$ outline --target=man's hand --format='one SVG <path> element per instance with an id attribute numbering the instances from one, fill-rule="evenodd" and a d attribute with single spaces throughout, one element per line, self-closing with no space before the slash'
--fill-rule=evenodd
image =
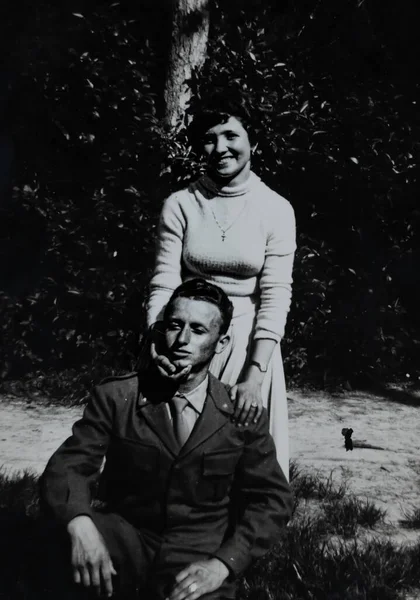
<path id="1" fill-rule="evenodd" d="M 87 587 L 93 587 L 98 595 L 105 594 L 109 597 L 113 594 L 112 576 L 117 574 L 114 568 L 103 538 L 91 518 L 85 515 L 80 515 L 71 520 L 66 527 L 71 539 L 71 560 L 73 571 L 73 578 L 76 584 L 81 584 Z"/>
<path id="2" fill-rule="evenodd" d="M 150 349 L 151 357 L 157 368 L 161 376 L 171 381 L 175 382 L 182 379 L 187 377 L 191 370 L 191 365 L 187 365 L 179 370 L 166 356 L 162 354 L 158 354 L 156 350 L 156 343 L 152 341 Z"/>
<path id="3" fill-rule="evenodd" d="M 217 590 L 229 575 L 229 571 L 225 564 L 217 558 L 192 563 L 175 577 L 176 583 L 167 600 L 195 600 L 203 595 Z"/>
<path id="4" fill-rule="evenodd" d="M 261 389 L 261 384 L 252 380 L 249 380 L 233 386 L 230 391 L 231 398 L 235 403 L 235 407 L 234 418 L 238 424 L 247 426 L 251 422 L 256 423 L 261 416 L 263 409 Z"/>

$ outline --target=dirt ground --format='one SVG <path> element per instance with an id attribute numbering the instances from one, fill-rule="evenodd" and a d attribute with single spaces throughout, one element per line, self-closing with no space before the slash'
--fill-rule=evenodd
<path id="1" fill-rule="evenodd" d="M 363 498 L 369 498 L 386 510 L 386 523 L 377 535 L 387 535 L 397 542 L 413 542 L 419 540 L 420 532 L 401 529 L 398 522 L 406 512 L 420 506 L 420 402 L 410 405 L 397 402 L 381 396 L 357 392 L 336 396 L 315 392 L 304 392 L 297 390 L 289 393 L 289 412 L 291 459 L 296 461 L 300 469 L 311 472 L 315 471 L 327 477 L 331 475 L 338 482 L 345 481 L 352 492 Z M 3 472 L 11 473 L 25 469 L 38 473 L 42 471 L 50 455 L 71 432 L 71 425 L 81 415 L 82 407 L 67 408 L 36 402 L 28 402 L 0 396 L 0 462 Z M 354 451 L 346 451 L 341 428 L 353 428 Z"/>
<path id="2" fill-rule="evenodd" d="M 397 543 L 416 543 L 420 538 L 420 531 L 412 531 L 401 528 L 399 522 L 407 512 L 420 507 L 420 404 L 414 397 L 412 405 L 397 402 L 382 396 L 356 392 L 334 397 L 320 393 L 304 393 L 298 391 L 289 393 L 289 415 L 291 458 L 296 461 L 301 469 L 310 472 L 317 472 L 327 477 L 331 475 L 337 483 L 344 482 L 353 493 L 362 499 L 367 498 L 386 511 L 385 524 L 377 529 L 376 533 L 381 536 L 385 535 Z M 353 451 L 345 451 L 342 428 L 352 428 Z"/>

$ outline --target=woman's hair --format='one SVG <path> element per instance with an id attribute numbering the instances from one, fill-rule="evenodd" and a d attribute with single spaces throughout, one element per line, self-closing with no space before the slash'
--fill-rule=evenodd
<path id="1" fill-rule="evenodd" d="M 193 119 L 188 128 L 188 138 L 194 150 L 198 151 L 202 150 L 204 134 L 211 128 L 222 123 L 226 123 L 230 117 L 235 117 L 242 125 L 247 132 L 250 139 L 252 134 L 252 125 L 251 112 L 245 97 L 236 90 L 235 91 L 217 92 L 212 95 L 201 103 L 197 109 L 193 111 Z"/>
<path id="2" fill-rule="evenodd" d="M 204 301 L 216 305 L 219 309 L 222 319 L 221 332 L 219 333 L 224 334 L 228 331 L 232 317 L 233 311 L 233 306 L 231 301 L 222 289 L 217 286 L 207 282 L 204 279 L 196 278 L 187 281 L 183 283 L 175 289 L 164 310 L 164 321 L 166 321 L 170 307 L 176 299 L 180 297 Z"/>

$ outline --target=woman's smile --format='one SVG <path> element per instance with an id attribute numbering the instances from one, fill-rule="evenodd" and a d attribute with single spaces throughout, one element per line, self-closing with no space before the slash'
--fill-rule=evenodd
<path id="1" fill-rule="evenodd" d="M 208 158 L 208 164 L 209 172 L 216 176 L 222 177 L 225 179 L 230 179 L 228 185 L 236 185 L 244 182 L 249 177 L 251 150 L 248 135 L 241 122 L 234 117 L 230 117 L 225 123 L 218 124 L 207 131 L 204 137 L 204 151 Z"/>
<path id="2" fill-rule="evenodd" d="M 230 156 L 226 157 L 224 157 L 216 160 L 215 162 L 217 167 L 219 168 L 223 168 L 231 164 L 231 163 L 234 159 L 234 157 Z"/>

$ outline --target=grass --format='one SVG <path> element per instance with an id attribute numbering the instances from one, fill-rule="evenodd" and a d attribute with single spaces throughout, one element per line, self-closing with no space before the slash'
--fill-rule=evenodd
<path id="1" fill-rule="evenodd" d="M 399 521 L 401 526 L 407 529 L 420 529 L 420 508 L 417 507 L 412 509 L 411 511 L 406 511 L 403 513 L 404 517 L 403 519 Z"/>
<path id="2" fill-rule="evenodd" d="M 1 567 L 0 588 L 0 600 L 20 600 L 27 597 L 22 595 L 20 588 L 21 569 L 25 569 L 25 561 L 26 549 L 34 521 L 39 514 L 38 477 L 27 471 L 20 473 L 9 475 L 4 470 L 0 470 L 0 563 Z"/>
<path id="3" fill-rule="evenodd" d="M 294 465 L 291 470 L 291 481 L 296 497 L 296 510 L 278 545 L 260 561 L 251 567 L 239 582 L 238 600 L 402 600 L 406 591 L 420 589 L 420 542 L 412 547 L 397 546 L 387 540 L 362 541 L 361 530 L 374 528 L 384 519 L 384 512 L 368 500 L 362 500 L 351 495 L 343 485 L 335 485 L 331 476 L 326 479 L 303 473 Z M 27 472 L 11 477 L 0 470 L 0 561 L 6 575 L 0 578 L 0 600 L 20 600 L 21 595 L 18 565 L 22 555 L 21 548 L 39 511 L 36 475 Z M 418 523 L 419 510 L 405 516 L 410 523 Z M 25 599 L 31 597 L 25 590 Z"/>
<path id="4" fill-rule="evenodd" d="M 419 586 L 418 560 L 420 551 L 420 545 L 410 551 L 397 548 L 389 542 L 371 542 L 363 544 L 354 539 L 352 544 L 339 544 L 319 543 L 318 529 L 309 527 L 307 523 L 302 527 L 298 524 L 292 524 L 288 529 L 286 538 L 278 548 L 249 570 L 241 587 L 239 597 L 243 600 L 298 600 L 302 599 L 319 600 L 398 600 L 404 590 Z"/>
<path id="5" fill-rule="evenodd" d="M 325 521 L 328 533 L 340 535 L 346 537 L 356 536 L 359 526 L 366 527 L 371 529 L 385 519 L 385 511 L 379 508 L 369 500 L 362 500 L 354 496 L 350 496 L 339 499 L 335 499 L 324 506 Z"/>
<path id="6" fill-rule="evenodd" d="M 11 514 L 29 517 L 33 517 L 37 515 L 39 510 L 38 485 L 38 477 L 29 471 L 10 475 L 0 468 L 0 512 L 3 513 L 7 512 Z"/>
<path id="7" fill-rule="evenodd" d="M 294 488 L 296 496 L 300 499 L 314 499 L 328 501 L 340 501 L 346 495 L 346 487 L 344 483 L 341 483 L 337 486 L 334 482 L 332 473 L 326 480 L 321 478 L 315 474 L 303 473 L 294 477 Z"/>

